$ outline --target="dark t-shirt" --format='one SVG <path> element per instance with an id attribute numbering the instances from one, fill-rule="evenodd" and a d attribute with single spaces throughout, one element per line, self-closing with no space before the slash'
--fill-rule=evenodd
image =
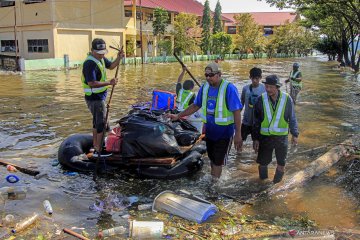
<path id="1" fill-rule="evenodd" d="M 101 79 L 101 71 L 95 62 L 91 60 L 88 60 L 84 62 L 82 71 L 85 78 L 86 83 L 93 81 L 100 81 Z M 85 99 L 88 100 L 105 100 L 107 95 L 107 91 L 105 91 L 101 93 L 93 93 L 89 96 L 85 95 Z M 111 65 L 113 63 L 106 58 L 104 58 L 105 68 L 109 68 Z"/>

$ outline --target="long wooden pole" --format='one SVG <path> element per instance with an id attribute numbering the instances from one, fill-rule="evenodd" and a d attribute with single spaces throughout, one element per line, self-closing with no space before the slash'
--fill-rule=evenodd
<path id="1" fill-rule="evenodd" d="M 182 66 L 183 67 L 184 67 L 187 72 L 190 76 L 200 88 L 201 85 L 199 83 L 191 73 L 186 66 L 176 54 L 175 52 L 174 55 L 175 57 Z"/>
<path id="2" fill-rule="evenodd" d="M 0 165 L 6 166 L 9 165 L 14 166 L 17 170 L 21 172 L 29 175 L 34 176 L 38 175 L 40 172 L 36 170 L 33 170 L 29 169 L 16 165 L 12 163 L 7 162 L 2 160 L 0 160 Z"/>
<path id="3" fill-rule="evenodd" d="M 103 144 L 104 140 L 105 134 L 107 127 L 106 127 L 108 120 L 110 108 L 110 105 L 115 87 L 115 85 L 113 85 L 111 91 L 107 106 L 105 107 L 107 108 L 103 131 L 102 136 L 100 143 L 100 148 L 98 154 L 98 158 L 97 158 L 95 167 L 94 171 L 93 180 L 96 181 L 98 169 L 98 166 L 100 161 Z M 116 77 L 117 79 L 119 70 L 120 62 L 119 63 L 116 68 L 115 79 Z M 123 45 L 120 50 L 120 53 L 123 49 Z"/>

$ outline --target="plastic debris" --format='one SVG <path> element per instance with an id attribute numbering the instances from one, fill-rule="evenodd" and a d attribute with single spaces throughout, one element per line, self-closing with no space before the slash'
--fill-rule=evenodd
<path id="1" fill-rule="evenodd" d="M 0 189 L 0 195 L 4 200 L 8 199 L 9 200 L 22 200 L 26 198 L 26 191 L 24 188 L 20 187 L 3 187 L 1 188 Z"/>
<path id="2" fill-rule="evenodd" d="M 17 172 L 17 170 L 14 166 L 10 165 L 8 165 L 6 166 L 7 170 L 7 171 L 12 172 Z"/>
<path id="3" fill-rule="evenodd" d="M 151 203 L 149 204 L 144 204 L 138 205 L 138 210 L 147 210 L 151 209 L 153 204 Z"/>
<path id="4" fill-rule="evenodd" d="M 160 221 L 138 221 L 134 220 L 130 222 L 130 238 L 135 239 L 158 239 L 162 238 L 163 231 L 164 227 L 164 223 Z"/>
<path id="5" fill-rule="evenodd" d="M 42 173 L 38 174 L 35 176 L 33 177 L 37 180 L 38 180 L 46 176 L 48 176 L 48 174 L 46 173 Z"/>
<path id="6" fill-rule="evenodd" d="M 36 221 L 39 217 L 39 214 L 35 213 L 32 216 L 27 218 L 21 222 L 17 224 L 16 224 L 15 228 L 11 230 L 12 233 L 16 233 L 20 232 L 25 229 L 31 225 L 36 222 Z"/>
<path id="7" fill-rule="evenodd" d="M 56 166 L 60 164 L 60 162 L 56 159 L 52 161 L 51 165 L 55 167 Z"/>
<path id="8" fill-rule="evenodd" d="M 76 176 L 79 174 L 76 172 L 65 172 L 64 174 L 68 176 Z"/>
<path id="9" fill-rule="evenodd" d="M 9 175 L 6 177 L 6 181 L 10 183 L 15 183 L 19 181 L 19 178 L 15 175 Z"/>
<path id="10" fill-rule="evenodd" d="M 98 235 L 99 238 L 107 237 L 117 235 L 124 234 L 126 232 L 126 228 L 122 227 L 124 226 L 119 226 L 117 227 L 116 227 L 104 230 L 99 232 Z"/>
<path id="11" fill-rule="evenodd" d="M 134 196 L 127 197 L 120 194 L 110 194 L 103 200 L 96 200 L 96 201 L 93 205 L 89 206 L 90 210 L 99 212 L 107 210 L 108 211 L 112 210 L 117 211 L 121 211 L 127 208 L 133 204 L 134 203 L 138 201 L 138 197 Z"/>
<path id="12" fill-rule="evenodd" d="M 45 209 L 45 210 L 50 216 L 53 212 L 53 210 L 51 205 L 49 201 L 48 200 L 44 200 L 43 205 Z"/>
<path id="13" fill-rule="evenodd" d="M 5 216 L 2 220 L 3 225 L 9 227 L 13 227 L 15 223 L 15 217 L 13 215 L 9 214 Z"/>

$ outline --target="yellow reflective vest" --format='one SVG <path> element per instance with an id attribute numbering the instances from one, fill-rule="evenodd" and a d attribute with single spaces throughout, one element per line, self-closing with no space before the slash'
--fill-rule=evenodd
<path id="1" fill-rule="evenodd" d="M 290 76 L 290 80 L 292 87 L 300 89 L 302 89 L 302 81 L 298 82 L 298 81 L 293 80 L 293 78 L 296 79 L 300 73 L 300 71 L 295 71 L 297 72 L 291 71 Z"/>
<path id="2" fill-rule="evenodd" d="M 193 91 L 181 89 L 178 94 L 176 102 L 177 102 L 177 106 L 180 111 L 182 111 L 188 107 L 191 99 L 194 95 Z"/>
<path id="3" fill-rule="evenodd" d="M 234 116 L 232 112 L 228 109 L 226 101 L 226 95 L 227 87 L 229 83 L 228 81 L 222 79 L 219 88 L 216 102 L 215 113 L 215 123 L 218 125 L 226 126 L 234 123 Z M 208 93 L 210 85 L 207 81 L 203 86 L 202 95 L 202 100 L 201 117 L 203 122 L 206 123 L 207 121 L 207 105 Z"/>
<path id="4" fill-rule="evenodd" d="M 90 96 L 91 94 L 95 93 L 95 94 L 103 92 L 107 90 L 108 86 L 105 86 L 96 88 L 92 88 L 86 83 L 84 74 L 82 74 L 82 78 L 81 79 L 84 92 L 86 96 Z M 105 64 L 103 59 L 100 61 L 91 55 L 89 54 L 84 62 L 88 60 L 93 61 L 95 62 L 100 70 L 102 75 L 101 76 L 100 82 L 105 82 L 106 80 L 106 73 Z"/>
<path id="5" fill-rule="evenodd" d="M 273 108 L 270 104 L 268 94 L 264 92 L 262 95 L 264 118 L 261 124 L 260 134 L 262 135 L 269 136 L 273 135 L 278 136 L 288 135 L 289 130 L 289 126 L 288 122 L 284 118 L 285 109 L 288 99 L 289 95 L 280 91 L 280 95 L 274 111 Z"/>

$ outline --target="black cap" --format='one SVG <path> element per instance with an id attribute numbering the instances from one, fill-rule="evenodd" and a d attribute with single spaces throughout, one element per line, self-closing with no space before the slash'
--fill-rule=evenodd
<path id="1" fill-rule="evenodd" d="M 262 83 L 270 85 L 275 85 L 279 87 L 283 86 L 282 85 L 280 82 L 279 77 L 278 79 L 277 75 L 270 75 L 265 78 L 265 81 L 262 82 Z"/>
<path id="2" fill-rule="evenodd" d="M 108 50 L 106 48 L 106 44 L 104 40 L 99 38 L 95 38 L 92 42 L 92 51 L 94 51 L 99 54 L 104 54 L 108 53 Z"/>

